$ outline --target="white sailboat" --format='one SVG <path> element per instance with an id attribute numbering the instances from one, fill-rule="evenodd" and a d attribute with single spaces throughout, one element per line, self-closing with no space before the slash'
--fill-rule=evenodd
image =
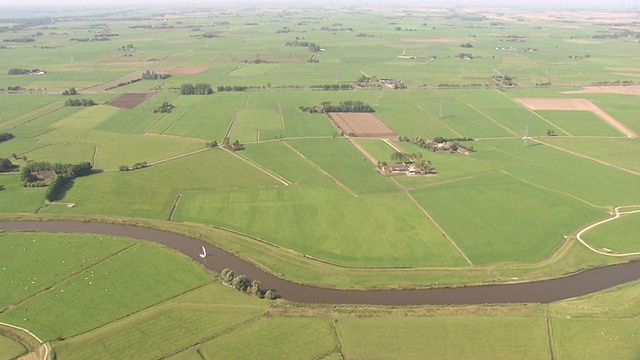
<path id="1" fill-rule="evenodd" d="M 201 251 L 199 255 L 199 257 L 204 258 L 205 258 L 207 254 L 206 255 L 206 250 L 204 246 L 202 246 Z"/>

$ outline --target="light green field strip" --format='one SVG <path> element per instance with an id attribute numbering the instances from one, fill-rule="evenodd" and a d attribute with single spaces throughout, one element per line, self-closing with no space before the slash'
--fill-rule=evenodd
<path id="1" fill-rule="evenodd" d="M 126 358 L 157 358 L 180 352 L 188 348 L 226 333 L 231 333 L 248 321 L 254 321 L 268 308 L 268 301 L 242 295 L 233 289 L 214 282 L 130 316 L 114 321 L 94 330 L 66 340 L 54 343 L 56 354 L 67 359 L 81 359 L 98 358 L 108 354 L 115 357 Z"/>
<path id="2" fill-rule="evenodd" d="M 210 359 L 220 358 L 231 359 L 272 358 L 293 357 L 303 359 L 315 359 L 327 354 L 334 350 L 337 346 L 328 320 L 320 318 L 302 317 L 289 318 L 277 317 L 263 319 L 244 328 L 228 333 L 208 342 L 201 344 L 199 348 L 205 358 Z M 252 346 L 247 346 L 248 342 Z"/>
<path id="3" fill-rule="evenodd" d="M 466 263 L 435 226 L 404 194 L 389 194 L 357 198 L 345 195 L 343 190 L 333 185 L 286 187 L 258 189 L 184 192 L 179 206 L 174 215 L 175 220 L 215 225 L 252 235 L 266 241 L 297 252 L 342 265 L 365 266 L 462 266 Z M 402 234 L 402 241 L 398 241 L 398 234 Z M 282 224 L 296 224 L 291 226 Z"/>
<path id="4" fill-rule="evenodd" d="M 613 136 L 611 137 L 621 136 L 619 131 L 608 124 L 591 111 L 564 111 L 538 110 L 537 113 L 547 119 L 569 131 L 574 136 Z"/>
<path id="5" fill-rule="evenodd" d="M 138 244 L 95 266 L 70 278 L 42 293 L 1 314 L 0 320 L 21 326 L 27 326 L 32 331 L 46 340 L 76 335 L 158 303 L 208 282 L 210 278 L 198 265 L 183 258 L 177 259 L 173 252 L 149 243 Z M 57 312 L 48 311 L 52 303 L 57 305 Z M 143 255 L 146 261 L 139 261 Z"/>
<path id="6" fill-rule="evenodd" d="M 543 192 L 538 188 L 510 178 L 501 174 L 494 174 L 467 180 L 463 180 L 432 187 L 410 191 L 415 198 L 475 264 L 482 264 L 507 261 L 537 261 L 549 255 L 562 241 L 564 236 L 582 224 L 598 217 L 601 211 L 564 197 L 559 197 L 549 192 Z"/>
<path id="7" fill-rule="evenodd" d="M 537 317 L 516 317 L 512 316 L 490 317 L 468 315 L 470 316 L 403 317 L 339 318 L 336 325 L 345 358 L 364 358 L 371 359 L 383 357 L 387 359 L 423 359 L 427 358 L 442 359 L 494 359 L 499 358 L 544 359 L 549 357 L 544 320 Z"/>
<path id="8" fill-rule="evenodd" d="M 5 128 L 15 127 L 44 115 L 55 111 L 63 106 L 63 102 L 61 101 L 59 96 L 36 96 L 29 94 L 12 94 L 9 96 L 3 95 L 0 99 L 0 127 Z"/>
<path id="9" fill-rule="evenodd" d="M 232 151 L 225 148 L 221 148 L 225 151 L 258 170 L 278 181 L 286 186 L 293 184 L 288 180 L 274 172 L 254 162 L 241 154 Z"/>
<path id="10" fill-rule="evenodd" d="M 136 217 L 140 216 L 166 220 L 177 193 L 185 190 L 206 189 L 228 189 L 281 186 L 280 182 L 225 152 L 214 149 L 138 170 L 125 172 L 105 172 L 77 179 L 64 198 L 77 204 L 72 210 L 61 206 L 43 208 L 42 213 L 126 215 Z M 202 168 L 203 163 L 210 164 Z M 98 187 L 103 191 L 94 191 Z M 192 174 L 186 178 L 184 174 Z"/>
<path id="11" fill-rule="evenodd" d="M 555 348 L 558 359 L 583 359 L 587 358 L 596 359 L 627 359 L 632 360 L 637 359 L 640 340 L 640 320 L 637 316 L 632 318 L 622 319 L 562 318 L 552 319 Z"/>
<path id="12" fill-rule="evenodd" d="M 640 164 L 637 160 L 640 156 L 640 148 L 638 147 L 639 141 L 634 139 L 622 138 L 611 139 L 589 138 L 573 138 L 552 137 L 545 139 L 545 144 L 550 144 L 562 149 L 570 151 L 575 154 L 592 159 L 602 161 L 604 165 L 613 165 L 618 166 L 622 169 L 626 169 L 636 173 L 640 174 Z"/>
<path id="13" fill-rule="evenodd" d="M 44 203 L 46 188 L 25 188 L 21 186 L 19 179 L 19 175 L 8 175 L 4 174 L 0 176 L 0 185 L 2 185 L 3 190 L 1 190 L 0 195 L 2 197 L 2 201 L 0 201 L 0 213 L 35 213 Z"/>
<path id="14" fill-rule="evenodd" d="M 119 111 L 118 108 L 106 105 L 96 105 L 91 107 L 86 108 L 52 124 L 50 127 L 60 129 L 87 130 L 92 129 L 99 125 Z"/>
<path id="15" fill-rule="evenodd" d="M 0 359 L 4 360 L 8 360 L 17 358 L 22 355 L 23 355 L 27 352 L 26 348 L 16 341 L 10 338 L 0 335 Z"/>

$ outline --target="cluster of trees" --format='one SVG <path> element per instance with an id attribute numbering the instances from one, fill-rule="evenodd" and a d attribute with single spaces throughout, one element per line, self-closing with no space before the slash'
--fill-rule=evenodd
<path id="1" fill-rule="evenodd" d="M 427 149 L 434 152 L 439 151 L 447 151 L 454 152 L 459 150 L 473 153 L 474 149 L 471 145 L 470 147 L 461 144 L 461 142 L 466 141 L 473 141 L 473 138 L 466 137 L 452 138 L 445 138 L 441 136 L 436 137 L 432 139 L 424 139 L 419 136 L 413 139 L 409 139 L 408 137 L 404 136 L 400 136 L 399 141 L 409 142 L 414 144 L 422 148 Z"/>
<path id="2" fill-rule="evenodd" d="M 361 101 L 348 101 L 342 102 L 338 105 L 332 105 L 330 101 L 325 101 L 320 104 L 309 107 L 301 106 L 300 105 L 299 110 L 310 113 L 318 113 L 341 112 L 354 112 L 371 113 L 375 111 L 371 106 Z"/>
<path id="3" fill-rule="evenodd" d="M 283 43 L 284 46 L 296 46 L 307 47 L 308 50 L 315 53 L 322 51 L 322 48 L 318 45 L 314 43 L 306 41 L 294 40 L 296 41 L 288 41 Z"/>
<path id="4" fill-rule="evenodd" d="M 109 90 L 125 86 L 142 80 L 140 79 L 135 79 L 128 81 L 120 82 L 113 86 L 107 88 L 104 90 Z"/>
<path id="5" fill-rule="evenodd" d="M 465 48 L 473 48 L 474 46 L 470 43 L 462 43 L 460 46 L 460 47 Z"/>
<path id="6" fill-rule="evenodd" d="M 14 135 L 10 133 L 4 132 L 6 133 L 0 133 L 0 143 L 6 141 L 10 140 L 10 139 L 14 138 Z"/>
<path id="7" fill-rule="evenodd" d="M 0 158 L 0 172 L 10 171 L 14 169 L 15 169 L 16 166 L 7 158 Z"/>
<path id="8" fill-rule="evenodd" d="M 353 85 L 349 84 L 325 84 L 323 85 L 313 85 L 309 88 L 315 89 L 332 90 L 351 90 L 353 89 Z"/>
<path id="9" fill-rule="evenodd" d="M 166 101 L 162 103 L 162 105 L 157 108 L 153 110 L 153 113 L 170 113 L 174 107 L 170 102 L 166 102 Z"/>
<path id="10" fill-rule="evenodd" d="M 92 169 L 92 165 L 88 162 L 83 162 L 79 164 L 56 163 L 42 162 L 31 162 L 21 168 L 20 177 L 21 183 L 38 181 L 38 180 L 34 173 L 53 170 L 58 176 L 64 176 L 72 178 L 89 175 Z"/>
<path id="11" fill-rule="evenodd" d="M 245 86 L 218 86 L 217 89 L 218 92 L 232 92 L 232 91 L 236 92 L 240 91 L 244 91 L 249 87 Z"/>
<path id="12" fill-rule="evenodd" d="M 66 90 L 61 94 L 67 96 L 76 95 L 77 93 L 77 89 L 76 91 L 75 87 L 73 87 L 71 88 Z"/>
<path id="13" fill-rule="evenodd" d="M 7 39 L 3 39 L 3 42 L 23 42 L 21 43 L 32 42 L 36 40 L 30 37 L 21 37 L 19 38 Z"/>
<path id="14" fill-rule="evenodd" d="M 49 186 L 45 194 L 45 199 L 50 202 L 56 201 L 63 197 L 64 193 L 66 192 L 67 186 L 72 180 L 72 178 L 65 176 L 58 176 Z"/>
<path id="15" fill-rule="evenodd" d="M 237 274 L 233 271 L 231 269 L 225 268 L 220 274 L 222 278 L 223 282 L 233 287 L 238 290 L 243 291 L 256 296 L 260 298 L 265 298 L 271 300 L 275 299 L 276 295 L 274 291 L 270 290 L 264 291 L 260 288 L 261 284 L 258 280 L 254 280 L 249 283 L 245 275 Z"/>
<path id="16" fill-rule="evenodd" d="M 120 46 L 119 49 L 121 51 L 131 51 L 135 50 L 135 48 L 133 44 L 126 44 L 128 45 Z"/>
<path id="17" fill-rule="evenodd" d="M 42 70 L 38 69 L 34 69 L 32 70 L 30 69 L 12 68 L 8 70 L 8 75 L 24 75 L 29 74 L 38 73 Z"/>
<path id="18" fill-rule="evenodd" d="M 9 91 L 19 91 L 24 89 L 20 86 L 8 86 L 7 89 Z"/>
<path id="19" fill-rule="evenodd" d="M 473 54 L 469 53 L 459 53 L 457 56 L 458 58 L 463 59 L 473 59 L 475 58 Z"/>
<path id="20" fill-rule="evenodd" d="M 141 162 L 137 162 L 131 167 L 127 165 L 121 165 L 119 168 L 120 171 L 128 171 L 135 170 L 147 167 L 149 166 L 147 162 L 145 161 Z"/>
<path id="21" fill-rule="evenodd" d="M 65 102 L 65 106 L 92 106 L 97 105 L 94 100 L 90 99 L 86 99 L 82 98 L 84 99 L 69 99 Z"/>
<path id="22" fill-rule="evenodd" d="M 180 90 L 181 95 L 208 95 L 213 93 L 213 90 L 210 84 L 204 83 L 199 83 L 194 85 L 192 84 L 182 84 L 181 87 L 181 92 Z"/>
<path id="23" fill-rule="evenodd" d="M 498 82 L 506 86 L 516 86 L 518 85 L 514 82 L 512 81 L 516 78 L 508 75 L 495 75 L 491 78 Z"/>
<path id="24" fill-rule="evenodd" d="M 142 73 L 141 78 L 143 80 L 150 80 L 167 79 L 171 77 L 173 75 L 169 74 L 161 74 L 157 73 L 154 71 L 144 71 L 146 72 Z"/>

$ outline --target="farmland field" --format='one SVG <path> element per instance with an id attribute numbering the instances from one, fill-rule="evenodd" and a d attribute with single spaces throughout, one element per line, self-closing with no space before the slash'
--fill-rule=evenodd
<path id="1" fill-rule="evenodd" d="M 153 9 L 2 8 L 0 35 L 0 219 L 107 221 L 157 227 L 213 243 L 281 278 L 315 286 L 355 289 L 453 287 L 553 278 L 604 265 L 640 260 L 638 213 L 627 213 L 586 232 L 580 237 L 598 251 L 591 251 L 575 237 L 581 229 L 613 216 L 613 210 L 636 211 L 640 205 L 640 71 L 638 9 L 593 10 L 536 10 L 404 7 L 277 8 L 256 3 L 253 8 L 229 4 L 193 9 L 166 4 Z M 283 299 L 270 302 L 236 292 L 197 264 L 159 246 L 129 239 L 82 235 L 0 232 L 0 321 L 25 327 L 52 344 L 58 358 L 288 358 L 638 358 L 638 282 L 584 297 L 550 304 L 443 307 L 392 307 L 301 305 Z M 38 162 L 92 165 L 92 174 L 71 179 L 51 204 L 44 172 L 20 173 L 26 166 L 47 168 Z M 24 349 L 0 331 L 0 353 L 14 357 Z M 333 111 L 347 103 L 361 102 L 371 107 L 371 114 Z M 381 165 L 398 165 L 393 173 Z M 620 307 L 603 308 L 608 301 Z"/>

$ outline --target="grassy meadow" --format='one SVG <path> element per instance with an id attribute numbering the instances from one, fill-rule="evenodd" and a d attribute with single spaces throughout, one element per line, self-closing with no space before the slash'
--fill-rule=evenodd
<path id="1" fill-rule="evenodd" d="M 10 10 L 0 22 L 0 130 L 15 136 L 0 143 L 0 156 L 16 166 L 0 171 L 0 218 L 83 219 L 137 222 L 199 236 L 290 280 L 322 286 L 361 289 L 454 286 L 556 277 L 591 267 L 632 260 L 639 256 L 616 259 L 589 252 L 574 238 L 578 230 L 608 217 L 612 208 L 640 206 L 640 146 L 637 138 L 625 136 L 590 111 L 528 109 L 517 98 L 586 99 L 640 135 L 638 93 L 640 53 L 634 12 L 469 10 L 405 9 L 177 9 L 161 6 L 155 11 Z M 194 263 L 157 246 L 128 239 L 81 235 L 0 232 L 0 320 L 25 327 L 54 344 L 58 358 L 153 358 L 192 359 L 273 357 L 338 359 L 373 358 L 638 358 L 638 313 L 626 304 L 638 304 L 637 283 L 578 299 L 543 305 L 396 308 L 315 306 L 263 301 L 236 293 Z M 361 100 L 398 135 L 410 139 L 461 139 L 473 152 L 432 151 L 398 139 L 348 137 L 324 114 L 306 113 L 299 108 Z M 56 163 L 92 163 L 94 173 L 74 179 L 55 204 L 44 204 L 46 188 L 21 187 L 18 167 L 41 161 Z M 594 247 L 622 253 L 638 252 L 638 214 L 629 214 L 588 231 L 583 239 Z M 395 147 L 408 154 L 420 152 L 436 169 L 429 177 L 381 173 L 376 162 L 390 163 Z M 0 332 L 0 355 L 13 358 L 26 350 Z M 214 94 L 181 95 L 182 84 L 211 84 Z M 115 100 L 127 93 L 147 93 L 147 100 L 124 107 Z M 163 79 L 134 81 L 145 71 L 171 75 Z M 66 106 L 68 99 L 93 99 L 95 106 Z M 46 73 L 11 75 L 10 69 L 41 69 Z M 127 172 L 119 168 L 145 162 L 147 166 Z M 174 106 L 168 114 L 156 111 L 166 102 Z M 618 309 L 604 308 L 599 302 L 621 304 Z M 79 94 L 71 96 L 61 94 L 73 87 Z M 225 144 L 241 143 L 238 152 Z"/>

